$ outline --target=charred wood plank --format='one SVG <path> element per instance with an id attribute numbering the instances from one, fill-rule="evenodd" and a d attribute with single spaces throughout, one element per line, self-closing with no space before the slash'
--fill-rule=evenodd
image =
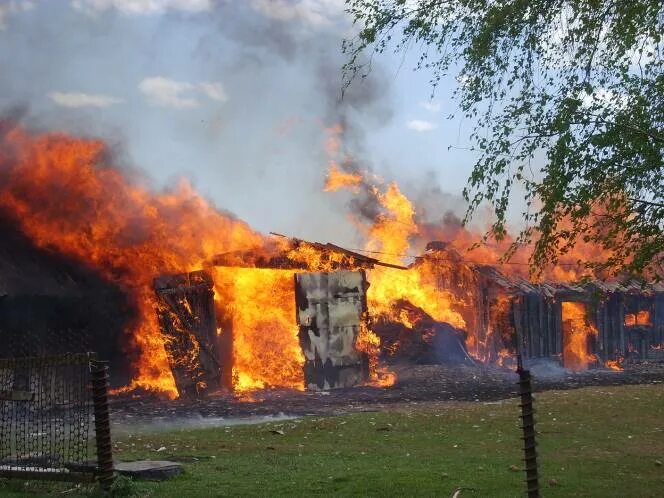
<path id="1" fill-rule="evenodd" d="M 560 301 L 555 301 L 553 304 L 553 315 L 555 335 L 555 341 L 556 349 L 555 354 L 560 356 L 562 359 L 563 349 L 564 349 L 563 342 L 562 317 L 562 307 Z"/>
<path id="2" fill-rule="evenodd" d="M 546 323 L 547 337 L 548 341 L 547 342 L 548 348 L 547 355 L 552 356 L 556 354 L 555 335 L 554 321 L 553 317 L 554 309 L 552 304 L 549 299 L 545 300 Z"/>
<path id="3" fill-rule="evenodd" d="M 537 310 L 539 322 L 539 354 L 542 358 L 549 355 L 547 344 L 548 346 L 548 330 L 545 326 L 544 305 L 544 299 L 538 295 L 537 303 L 538 302 Z"/>
<path id="4" fill-rule="evenodd" d="M 528 309 L 527 307 L 528 328 L 530 343 L 530 357 L 539 357 L 540 334 L 538 329 L 539 321 L 537 318 L 537 295 L 533 293 L 529 293 L 527 296 Z"/>
<path id="5" fill-rule="evenodd" d="M 168 359 L 179 393 L 184 396 L 198 396 L 220 387 L 220 368 L 217 346 L 213 283 L 211 276 L 203 270 L 175 275 L 163 275 L 154 279 L 154 289 L 157 296 L 157 313 Z"/>
<path id="6" fill-rule="evenodd" d="M 516 296 L 512 301 L 513 320 L 517 341 L 517 353 L 527 357 L 525 340 L 523 326 L 523 296 Z"/>
<path id="7" fill-rule="evenodd" d="M 610 359 L 614 359 L 615 351 L 611 346 L 611 332 L 608 317 L 608 302 L 606 299 L 601 302 L 601 327 L 599 331 L 603 350 L 603 361 L 606 361 Z"/>

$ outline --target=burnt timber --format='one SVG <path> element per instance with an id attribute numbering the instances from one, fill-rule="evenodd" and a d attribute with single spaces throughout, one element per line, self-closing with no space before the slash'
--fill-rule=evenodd
<path id="1" fill-rule="evenodd" d="M 179 395 L 190 396 L 198 396 L 221 386 L 221 369 L 216 341 L 216 317 L 214 303 L 213 280 L 205 270 L 174 275 L 162 275 L 154 280 L 154 289 L 158 300 L 157 313 L 166 351 Z"/>

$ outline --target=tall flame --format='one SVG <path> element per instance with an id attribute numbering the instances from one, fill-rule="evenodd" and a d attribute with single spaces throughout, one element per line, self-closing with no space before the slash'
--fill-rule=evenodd
<path id="1" fill-rule="evenodd" d="M 375 315 L 387 315 L 393 321 L 405 323 L 407 319 L 402 315 L 395 314 L 392 305 L 395 301 L 406 300 L 424 310 L 436 320 L 449 323 L 459 328 L 465 328 L 465 320 L 453 307 L 454 298 L 452 294 L 436 287 L 435 268 L 426 265 L 412 268 L 408 271 L 386 267 L 376 268 L 371 273 L 371 284 L 367 296 L 370 308 Z M 403 263 L 403 257 L 410 249 L 410 239 L 418 233 L 418 228 L 414 220 L 415 211 L 412 204 L 395 183 L 390 183 L 384 192 L 380 192 L 374 186 L 377 198 L 384 210 L 378 217 L 374 224 L 368 228 L 368 239 L 365 249 L 379 254 L 382 260 L 395 264 Z"/>
<path id="2" fill-rule="evenodd" d="M 31 134 L 19 127 L 5 124 L 0 140 L 0 210 L 10 214 L 26 234 L 40 247 L 51 248 L 78 260 L 96 270 L 107 279 L 118 284 L 129 293 L 139 311 L 139 319 L 133 326 L 133 345 L 140 353 L 134 385 L 163 391 L 175 397 L 176 391 L 156 319 L 152 279 L 160 273 L 196 270 L 214 254 L 240 249 L 250 249 L 263 244 L 263 237 L 249 228 L 247 224 L 217 210 L 183 181 L 172 192 L 154 193 L 129 179 L 128 173 L 106 164 L 107 152 L 102 141 L 77 138 L 61 133 Z M 221 302 L 240 304 L 250 294 L 259 293 L 259 286 L 240 280 L 229 294 L 219 293 Z M 262 321 L 266 337 L 270 337 L 270 318 Z M 241 330 L 236 337 L 239 345 L 246 342 Z M 292 326 L 279 331 L 285 335 L 294 333 Z M 239 372 L 242 379 L 243 365 L 240 353 Z M 270 302 L 274 295 L 263 297 Z M 292 383 L 291 372 L 285 374 Z M 278 348 L 282 344 L 267 344 Z"/>
<path id="3" fill-rule="evenodd" d="M 298 329 L 295 323 L 294 279 L 292 271 L 267 269 L 241 268 L 225 268 L 215 270 L 215 291 L 222 314 L 232 320 L 233 346 L 233 363 L 234 389 L 241 391 L 277 386 L 303 389 L 304 383 L 303 369 L 304 357 L 298 341 Z M 220 302 L 231 297 L 228 302 Z"/>
<path id="4" fill-rule="evenodd" d="M 562 307 L 563 336 L 563 365 L 567 368 L 573 370 L 586 370 L 590 364 L 597 361 L 597 357 L 588 350 L 589 339 L 597 338 L 598 332 L 597 328 L 588 318 L 585 303 L 565 301 L 561 303 Z"/>

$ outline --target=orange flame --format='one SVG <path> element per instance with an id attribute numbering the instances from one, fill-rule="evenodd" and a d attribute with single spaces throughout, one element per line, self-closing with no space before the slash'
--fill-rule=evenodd
<path id="1" fill-rule="evenodd" d="M 107 149 L 100 140 L 81 139 L 60 133 L 33 135 L 20 128 L 5 125 L 0 130 L 0 209 L 9 214 L 36 245 L 56 250 L 87 265 L 128 292 L 138 310 L 139 318 L 132 326 L 133 347 L 140 353 L 132 386 L 160 390 L 172 396 L 177 395 L 157 321 L 151 281 L 157 274 L 197 270 L 219 253 L 258 253 L 265 249 L 268 240 L 241 221 L 217 210 L 183 181 L 173 190 L 156 194 L 131 178 L 128 173 L 108 165 Z M 232 334 L 234 387 L 242 392 L 274 386 L 303 389 L 303 355 L 297 338 L 292 270 L 241 268 L 213 268 L 216 309 L 224 325 L 219 334 Z M 404 299 L 436 319 L 468 331 L 467 349 L 480 360 L 504 362 L 510 352 L 501 345 L 500 331 L 490 328 L 481 336 L 476 335 L 474 323 L 478 297 L 460 283 L 457 263 L 441 259 L 420 259 L 407 270 L 379 267 L 369 271 L 367 300 L 370 315 L 412 326 L 409 317 L 392 305 Z M 408 251 L 421 250 L 423 240 L 452 240 L 451 247 L 463 252 L 481 237 L 459 226 L 431 226 L 418 221 L 415 207 L 395 183 L 384 184 L 378 179 L 339 168 L 344 158 L 334 157 L 340 153 L 342 127 L 333 127 L 324 148 L 331 155 L 325 191 L 333 191 L 344 188 L 373 197 L 380 212 L 372 222 L 355 220 L 366 241 L 364 249 L 385 262 L 403 266 Z M 584 367 L 595 359 L 584 348 L 584 337 L 598 333 L 595 328 L 579 319 L 575 310 L 565 312 L 568 303 L 563 303 L 563 311 L 570 325 L 570 364 Z M 396 377 L 377 363 L 380 341 L 369 328 L 361 330 L 355 346 L 370 357 L 371 382 L 377 385 L 391 385 Z M 325 255 L 305 243 L 289 250 L 287 257 L 314 271 L 332 271 L 342 263 L 341 256 Z M 508 240 L 494 246 L 482 245 L 466 257 L 473 262 L 495 263 L 506 248 Z M 570 280 L 580 275 L 575 268 L 556 268 L 549 275 Z M 523 273 L 525 265 L 506 266 L 507 273 Z M 650 317 L 638 313 L 633 323 L 649 323 Z M 494 308 L 504 315 L 509 303 L 500 301 Z M 496 346 L 493 357 L 484 353 L 491 346 Z M 520 252 L 517 261 L 526 261 Z"/>
<path id="2" fill-rule="evenodd" d="M 464 307 L 468 308 L 467 297 L 440 286 L 440 271 L 453 271 L 451 261 L 423 261 L 410 266 L 408 270 L 386 267 L 376 267 L 368 272 L 370 284 L 367 294 L 368 305 L 372 318 L 382 318 L 388 321 L 400 323 L 409 328 L 413 327 L 408 314 L 393 305 L 399 301 L 406 301 L 423 310 L 435 320 L 448 323 L 460 329 L 466 329 L 466 321 L 461 312 Z M 356 224 L 365 235 L 367 240 L 364 247 L 367 252 L 378 257 L 384 262 L 396 265 L 404 265 L 403 260 L 411 248 L 411 243 L 419 234 L 419 227 L 415 220 L 415 208 L 409 199 L 402 193 L 397 184 L 393 182 L 384 187 L 370 184 L 366 177 L 356 183 L 365 185 L 382 210 L 371 224 L 356 220 Z M 470 333 L 467 338 L 467 345 L 470 351 L 476 351 L 477 339 Z"/>
<path id="3" fill-rule="evenodd" d="M 233 345 L 233 389 L 244 391 L 278 386 L 304 390 L 303 366 L 304 357 L 298 341 L 298 329 L 294 321 L 295 312 L 293 271 L 249 268 L 217 268 L 215 272 L 215 292 L 219 313 L 232 323 Z"/>
<path id="4" fill-rule="evenodd" d="M 498 357 L 495 365 L 502 367 L 508 367 L 514 370 L 516 370 L 517 365 L 509 362 L 514 358 L 514 354 L 506 348 L 502 348 L 498 353 Z"/>
<path id="5" fill-rule="evenodd" d="M 650 312 L 646 310 L 639 310 L 636 314 L 632 313 L 626 313 L 624 317 L 624 325 L 628 327 L 641 326 L 651 326 L 652 324 L 650 316 Z"/>
<path id="6" fill-rule="evenodd" d="M 615 359 L 617 360 L 607 360 L 605 363 L 605 367 L 615 371 L 622 371 L 624 370 L 621 364 L 621 360 L 619 359 Z"/>
<path id="7" fill-rule="evenodd" d="M 362 181 L 362 176 L 357 173 L 347 173 L 340 170 L 334 161 L 331 161 L 329 167 L 324 188 L 324 191 L 329 192 L 336 191 L 342 188 L 347 188 L 356 193 L 359 192 L 359 187 Z"/>
<path id="8" fill-rule="evenodd" d="M 386 367 L 378 364 L 378 358 L 380 350 L 380 339 L 375 333 L 371 331 L 364 320 L 361 326 L 356 342 L 356 349 L 367 354 L 369 362 L 369 384 L 379 387 L 388 387 L 393 385 L 396 381 L 396 374 L 392 372 Z"/>
<path id="9" fill-rule="evenodd" d="M 191 271 L 199 268 L 213 255 L 234 250 L 250 250 L 264 244 L 264 237 L 250 229 L 245 223 L 218 211 L 183 182 L 173 192 L 155 193 L 130 181 L 126 173 L 105 164 L 106 150 L 102 141 L 76 138 L 62 133 L 32 135 L 18 127 L 9 127 L 0 138 L 0 209 L 10 215 L 37 246 L 51 248 L 80 261 L 122 287 L 132 298 L 139 312 L 139 319 L 132 332 L 134 346 L 140 353 L 132 386 L 160 390 L 173 397 L 177 394 L 156 318 L 152 279 L 160 273 Z M 241 269 L 220 269 L 215 272 L 218 280 L 215 290 L 217 302 L 230 312 L 234 324 L 235 364 L 238 387 L 276 385 L 300 387 L 302 356 L 298 347 L 293 317 L 292 273 L 275 270 L 254 270 L 254 274 Z"/>
<path id="10" fill-rule="evenodd" d="M 465 328 L 465 322 L 462 316 L 452 308 L 453 297 L 451 293 L 437 288 L 435 284 L 435 268 L 431 266 L 413 267 L 409 271 L 386 267 L 376 268 L 370 272 L 370 285 L 367 296 L 372 315 L 388 316 L 390 320 L 411 326 L 406 315 L 394 313 L 393 303 L 403 299 L 424 310 L 436 320 L 449 323 L 460 328 Z M 383 193 L 375 187 L 376 196 L 384 211 L 372 226 L 368 227 L 368 240 L 364 249 L 377 253 L 383 261 L 394 264 L 402 264 L 402 258 L 410 248 L 410 238 L 419 232 L 415 223 L 413 206 L 395 183 L 390 183 Z"/>
<path id="11" fill-rule="evenodd" d="M 563 363 L 566 368 L 577 371 L 587 369 L 588 365 L 597 361 L 597 357 L 588 351 L 588 342 L 590 338 L 596 338 L 598 334 L 597 328 L 588 319 L 586 311 L 586 307 L 585 303 L 564 301 L 562 302 L 563 340 Z"/>

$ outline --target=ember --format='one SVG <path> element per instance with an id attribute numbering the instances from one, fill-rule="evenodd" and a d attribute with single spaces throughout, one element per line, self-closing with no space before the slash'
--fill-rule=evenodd
<path id="1" fill-rule="evenodd" d="M 621 365 L 621 360 L 619 359 L 617 360 L 608 360 L 605 362 L 605 366 L 610 369 L 613 370 L 618 371 L 622 371 L 623 369 Z"/>

